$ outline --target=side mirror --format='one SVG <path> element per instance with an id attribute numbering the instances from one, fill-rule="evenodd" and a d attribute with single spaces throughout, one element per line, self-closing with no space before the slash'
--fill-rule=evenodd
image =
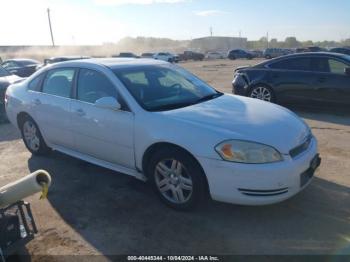
<path id="1" fill-rule="evenodd" d="M 106 109 L 115 110 L 116 111 L 121 109 L 121 104 L 113 97 L 103 97 L 97 100 L 96 99 L 95 106 L 97 107 Z"/>
<path id="2" fill-rule="evenodd" d="M 350 76 L 350 67 L 346 67 L 348 68 L 344 68 L 346 69 L 344 70 L 346 75 L 349 76 Z"/>

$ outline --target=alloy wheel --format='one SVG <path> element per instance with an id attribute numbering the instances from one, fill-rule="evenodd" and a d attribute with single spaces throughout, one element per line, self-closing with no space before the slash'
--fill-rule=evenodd
<path id="1" fill-rule="evenodd" d="M 272 96 L 271 92 L 268 88 L 264 87 L 257 87 L 253 89 L 250 96 L 252 98 L 260 99 L 261 100 L 271 102 L 272 98 Z"/>
<path id="2" fill-rule="evenodd" d="M 40 139 L 37 132 L 37 129 L 34 123 L 28 120 L 23 125 L 23 133 L 25 141 L 27 145 L 30 149 L 34 151 L 38 151 L 40 147 Z"/>
<path id="3" fill-rule="evenodd" d="M 156 166 L 155 171 L 155 179 L 156 185 L 160 193 L 169 201 L 176 204 L 183 204 L 187 202 L 191 197 L 193 190 L 193 182 L 191 177 L 188 173 L 184 165 L 179 161 L 175 159 L 169 159 L 160 161 Z"/>

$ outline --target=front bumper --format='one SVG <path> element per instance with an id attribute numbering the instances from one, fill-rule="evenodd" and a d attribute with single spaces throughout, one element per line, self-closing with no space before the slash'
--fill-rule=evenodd
<path id="1" fill-rule="evenodd" d="M 311 164 L 315 170 L 320 163 L 317 151 L 317 140 L 313 138 L 308 150 L 294 159 L 287 155 L 284 155 L 285 160 L 281 162 L 268 164 L 246 164 L 234 163 L 220 160 L 197 157 L 203 168 L 208 180 L 209 188 L 212 199 L 223 202 L 246 205 L 267 205 L 283 201 L 295 195 L 309 185 L 312 180 L 314 170 L 310 170 Z"/>
<path id="2" fill-rule="evenodd" d="M 236 95 L 244 96 L 248 96 L 247 95 L 248 86 L 244 79 L 240 76 L 236 74 L 233 79 L 232 84 L 232 93 Z"/>

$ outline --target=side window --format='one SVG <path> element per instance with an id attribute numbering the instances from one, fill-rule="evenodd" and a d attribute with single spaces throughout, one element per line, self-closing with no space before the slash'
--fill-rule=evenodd
<path id="1" fill-rule="evenodd" d="M 78 100 L 90 103 L 94 103 L 99 99 L 103 97 L 117 97 L 117 91 L 114 85 L 102 74 L 93 70 L 85 69 L 81 69 L 79 73 L 77 88 L 77 98 Z"/>
<path id="2" fill-rule="evenodd" d="M 270 64 L 269 67 L 273 69 L 293 70 L 298 71 L 311 71 L 311 62 L 309 58 L 294 58 L 292 59 L 287 59 L 274 63 Z"/>
<path id="3" fill-rule="evenodd" d="M 323 58 L 319 57 L 321 58 L 312 58 L 311 61 L 311 65 L 312 71 L 317 72 L 321 72 L 326 73 L 330 72 L 329 66 L 327 58 Z"/>
<path id="4" fill-rule="evenodd" d="M 41 87 L 41 84 L 45 74 L 43 73 L 36 77 L 29 83 L 28 88 L 29 90 L 36 91 L 40 91 Z"/>
<path id="5" fill-rule="evenodd" d="M 48 72 L 43 84 L 42 92 L 45 93 L 58 96 L 63 97 L 69 98 L 70 97 L 75 71 L 74 69 L 56 69 Z"/>
<path id="6" fill-rule="evenodd" d="M 336 74 L 345 75 L 345 69 L 349 66 L 344 63 L 337 60 L 331 59 L 328 60 L 329 64 L 330 72 Z"/>

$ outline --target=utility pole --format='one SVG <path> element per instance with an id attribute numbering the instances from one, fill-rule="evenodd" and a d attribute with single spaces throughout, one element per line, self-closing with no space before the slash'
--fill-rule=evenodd
<path id="1" fill-rule="evenodd" d="M 213 34 L 213 29 L 214 28 L 210 27 L 210 35 L 212 38 Z"/>
<path id="2" fill-rule="evenodd" d="M 268 31 L 266 36 L 267 42 L 267 48 L 269 48 L 269 33 Z"/>
<path id="3" fill-rule="evenodd" d="M 50 15 L 50 10 L 51 9 L 47 8 L 48 18 L 49 25 L 51 37 L 52 42 L 52 46 L 55 47 L 54 39 L 53 34 L 51 22 Z"/>

